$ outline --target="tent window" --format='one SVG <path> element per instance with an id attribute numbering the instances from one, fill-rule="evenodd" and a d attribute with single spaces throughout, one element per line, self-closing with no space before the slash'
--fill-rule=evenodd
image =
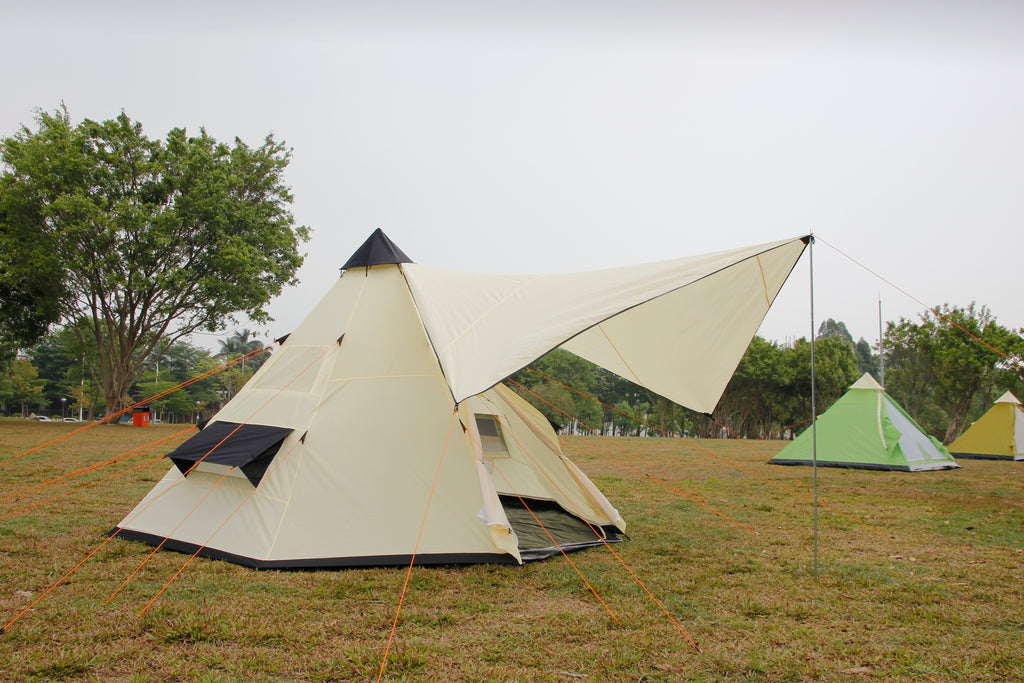
<path id="1" fill-rule="evenodd" d="M 475 419 L 481 442 L 481 446 L 485 456 L 489 458 L 502 457 L 510 457 L 500 423 L 494 415 L 486 415 L 476 414 Z"/>

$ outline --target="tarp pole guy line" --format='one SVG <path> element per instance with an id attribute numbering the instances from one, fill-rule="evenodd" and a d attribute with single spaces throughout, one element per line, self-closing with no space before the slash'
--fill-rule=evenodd
<path id="1" fill-rule="evenodd" d="M 120 528 L 111 534 L 76 565 L 53 584 L 25 609 L 17 615 L 0 630 L 0 634 L 5 631 L 26 613 L 32 609 L 40 600 L 51 592 L 65 581 L 69 576 L 80 568 L 89 559 L 93 556 L 108 543 L 115 539 L 120 534 Z M 138 512 L 136 516 L 140 515 L 156 503 L 163 494 L 170 490 L 178 483 L 183 480 L 179 479 L 158 495 L 144 508 Z"/>
<path id="2" fill-rule="evenodd" d="M 284 385 L 251 412 L 247 418 L 241 422 L 200 458 L 193 463 L 180 477 L 177 481 L 181 481 L 218 448 L 276 398 L 301 376 L 317 363 L 331 350 L 336 347 L 337 344 L 327 346 L 321 354 L 315 358 Z M 170 538 L 191 516 L 224 480 L 233 468 L 229 468 L 195 505 L 161 541 L 154 549 L 111 595 L 107 599 L 103 604 L 107 605 L 131 580 L 166 543 Z M 171 489 L 169 486 L 156 497 L 158 498 Z"/>
<path id="3" fill-rule="evenodd" d="M 270 350 L 273 346 L 265 346 L 187 380 L 175 386 L 131 404 L 125 408 L 108 416 L 101 421 L 92 422 L 58 438 L 5 460 L 0 461 L 0 467 L 8 463 L 38 451 L 84 431 L 109 422 L 114 418 L 118 417 L 131 410 L 134 406 L 147 403 L 169 395 L 181 389 L 225 370 L 245 360 Z"/>
<path id="4" fill-rule="evenodd" d="M 604 538 L 600 536 L 588 520 L 580 517 L 595 533 L 612 555 L 661 611 L 665 614 L 675 627 L 689 642 L 698 652 L 702 652 L 699 646 L 694 640 L 657 597 L 653 593 L 634 571 Z M 602 604 L 615 620 L 617 624 L 621 624 L 580 570 L 551 535 L 532 511 L 520 495 L 516 493 L 517 497 L 523 504 L 570 564 Z M 496 464 L 494 469 L 500 473 L 510 488 L 514 489 Z"/>
<path id="5" fill-rule="evenodd" d="M 438 461 L 437 466 L 420 525 L 410 560 L 404 579 L 396 610 L 384 651 L 377 681 L 381 681 L 386 667 L 388 657 L 407 590 L 413 568 L 432 500 L 440 474 L 443 461 L 450 439 L 452 430 L 458 410 L 457 404 L 452 412 L 445 439 Z"/>
<path id="6" fill-rule="evenodd" d="M 522 451 L 526 454 L 538 469 L 543 472 L 548 480 L 557 491 L 563 495 L 573 508 L 579 517 L 595 534 L 603 544 L 633 579 L 645 592 L 649 597 L 665 614 L 672 622 L 679 632 L 686 637 L 694 648 L 701 651 L 698 645 L 665 607 L 654 595 L 633 570 L 598 531 L 582 514 L 581 512 L 567 495 L 561 489 L 557 484 L 536 461 L 525 446 L 519 442 L 512 430 L 505 430 L 505 433 L 512 434 L 513 438 Z M 532 511 L 520 495 L 516 491 L 516 495 L 538 523 L 551 538 L 551 535 Z M 496 465 L 495 463 L 495 469 L 497 469 L 511 489 L 515 489 Z M 604 601 L 597 594 L 580 572 L 580 575 L 598 598 L 604 605 Z M 563 554 L 566 555 L 552 537 L 551 539 Z M 569 560 L 569 561 L 579 574 L 579 569 Z M 616 623 L 620 623 L 613 613 L 612 615 Z"/>
<path id="7" fill-rule="evenodd" d="M 256 492 L 258 488 L 254 487 L 236 507 L 210 535 L 202 545 L 197 548 L 185 562 L 137 614 L 140 618 L 148 609 L 165 591 L 171 584 L 208 545 L 213 539 Z M 272 474 L 302 442 L 302 439 L 298 439 L 288 452 L 281 456 L 274 458 L 274 465 L 266 471 L 266 475 Z"/>
<path id="8" fill-rule="evenodd" d="M 507 486 L 519 500 L 562 555 L 569 563 L 616 623 L 621 626 L 621 622 L 592 585 L 538 517 L 500 469 L 497 463 L 493 463 L 493 469 L 499 473 Z M 539 471 L 544 472 L 548 479 L 556 489 L 572 504 L 571 501 L 529 453 L 527 449 L 515 437 L 514 433 L 503 424 L 500 417 L 496 412 L 495 416 L 504 428 L 503 433 L 511 435 L 523 453 L 527 455 Z M 580 514 L 580 518 L 601 541 L 607 546 L 607 542 L 596 528 Z M 478 452 L 483 452 L 482 444 L 476 441 L 475 434 L 468 432 Z"/>
<path id="9" fill-rule="evenodd" d="M 194 425 L 170 436 L 163 437 L 148 444 L 136 447 L 105 461 L 88 466 L 38 484 L 0 499 L 1 502 L 20 497 L 38 489 L 48 487 L 67 479 L 83 475 L 88 473 L 139 455 L 160 445 L 167 441 L 177 438 L 194 430 Z"/>
<path id="10" fill-rule="evenodd" d="M 626 449 L 618 447 L 609 437 L 599 436 L 610 445 L 615 446 L 614 450 L 626 455 L 640 463 L 644 469 L 640 469 L 612 455 L 610 451 L 601 451 L 607 457 L 599 456 L 593 451 L 587 451 L 578 446 L 569 444 L 574 449 L 606 461 L 611 460 L 613 465 L 622 470 L 634 473 L 664 486 L 698 504 L 702 504 L 707 499 L 694 490 L 681 490 L 682 483 L 669 484 L 666 480 L 671 479 L 670 475 Z M 523 385 L 509 378 L 508 382 L 515 385 L 555 410 L 572 419 L 576 418 L 548 401 Z M 593 432 L 599 431 L 589 425 L 577 420 L 580 425 Z M 648 471 L 656 472 L 661 478 L 653 476 Z M 707 507 L 711 511 L 718 513 L 713 508 Z"/>
<path id="11" fill-rule="evenodd" d="M 501 471 L 499 466 L 496 463 L 493 470 L 498 472 L 509 488 L 530 514 L 538 525 L 545 533 L 564 558 L 574 570 L 587 587 L 598 600 L 618 626 L 622 626 L 621 622 L 580 569 L 572 560 L 561 545 L 557 541 L 546 527 L 528 505 L 525 499 L 519 494 Z"/>
<path id="12" fill-rule="evenodd" d="M 171 531 L 143 560 L 115 590 L 104 602 L 102 606 L 107 606 L 113 599 L 142 569 L 157 552 L 162 549 L 167 541 L 188 519 L 216 489 L 223 480 L 229 476 L 230 470 L 222 474 L 220 478 L 200 499 L 185 516 Z"/>
<path id="13" fill-rule="evenodd" d="M 573 388 L 543 374 L 531 367 L 525 369 L 586 398 L 653 429 L 655 428 L 626 413 L 622 412 L 592 396 Z M 658 468 L 652 463 L 646 461 L 630 451 L 623 449 L 617 449 L 639 462 L 646 471 L 637 471 L 643 476 L 650 478 L 655 481 L 659 481 L 658 479 L 649 475 L 647 471 L 653 471 L 665 480 L 673 479 L 668 473 Z M 572 419 L 577 419 L 510 378 L 509 377 L 508 382 L 515 384 L 524 390 L 530 393 L 540 400 Z M 602 432 L 589 425 L 579 422 L 584 427 L 593 432 Z M 689 494 L 697 498 L 704 499 L 698 492 L 690 489 Z M 609 440 L 601 433 L 600 436 L 605 440 Z M 677 486 L 683 486 L 680 482 L 675 482 Z M 629 465 L 623 463 L 624 466 L 629 467 Z"/>
<path id="14" fill-rule="evenodd" d="M 732 523 L 753 533 L 758 533 L 754 529 L 741 523 L 712 507 L 697 497 L 689 494 L 671 484 L 621 461 L 613 463 L 616 467 L 629 472 L 633 472 L 653 482 L 664 486 L 673 492 Z M 509 382 L 548 404 L 552 408 L 567 417 L 573 417 L 542 397 L 523 386 L 510 378 Z M 593 452 L 585 451 L 578 446 L 572 446 L 576 450 L 604 460 Z M 647 465 L 634 454 L 620 450 L 645 465 Z M 610 442 L 609 437 L 601 435 L 601 438 Z M 585 428 L 592 429 L 587 424 L 581 423 Z M 618 460 L 609 455 L 610 460 Z"/>
<path id="15" fill-rule="evenodd" d="M 61 584 L 72 574 L 80 568 L 89 559 L 93 556 L 108 543 L 116 538 L 122 529 L 118 528 L 76 565 L 53 584 L 26 608 L 16 616 L 2 628 L 0 628 L 0 633 L 4 632 L 26 613 L 32 609 L 37 603 Z M 272 400 L 314 364 L 320 360 L 328 351 L 335 347 L 332 345 L 327 347 L 323 353 L 315 359 L 305 368 L 301 371 L 286 385 L 273 396 L 270 397 L 264 405 L 256 409 L 253 414 L 261 409 Z M 147 510 L 153 505 L 166 493 L 171 490 L 179 483 L 184 480 L 184 474 L 178 479 L 160 493 L 142 509 L 138 511 L 132 519 L 136 518 Z M 227 364 L 216 371 L 218 372 L 230 366 Z M 191 381 L 197 381 L 196 377 Z M 265 350 L 270 347 L 264 347 Z"/>
<path id="16" fill-rule="evenodd" d="M 765 454 L 750 444 L 748 439 L 742 437 L 728 426 L 724 424 L 712 415 L 708 415 L 720 428 L 724 430 L 739 444 L 755 455 L 763 458 Z M 784 472 L 780 472 L 784 477 L 793 484 L 810 491 L 810 488 L 796 476 Z M 798 424 L 803 424 L 803 422 L 812 422 L 812 418 L 809 418 Z M 762 464 L 768 464 L 770 457 Z"/>
<path id="17" fill-rule="evenodd" d="M 675 439 L 701 452 L 718 459 L 727 464 L 790 493 L 811 502 L 811 497 L 787 487 L 780 483 L 733 462 L 687 439 L 669 434 L 663 430 L 615 408 L 603 402 L 598 399 L 551 378 L 529 367 L 532 372 L 554 383 L 600 404 L 620 414 L 628 417 L 647 427 L 663 434 L 667 437 Z M 890 539 L 895 537 L 868 524 L 838 510 L 823 501 L 818 501 L 820 506 L 848 520 L 872 530 Z"/>
<path id="18" fill-rule="evenodd" d="M 687 486 L 676 480 L 671 483 L 667 482 L 673 478 L 669 474 L 647 461 L 628 449 L 623 448 L 602 434 L 601 439 L 614 448 L 610 449 L 599 448 L 593 444 L 588 444 L 591 450 L 587 450 L 574 444 L 565 444 L 578 451 L 610 462 L 614 466 L 621 470 L 634 473 L 657 483 L 698 504 L 703 504 L 707 502 L 707 498 L 693 488 Z M 638 462 L 644 468 L 641 469 L 615 456 L 612 452 L 617 452 L 629 457 Z M 599 431 L 584 423 L 578 422 L 583 427 L 592 431 Z M 545 400 L 524 387 L 520 387 L 525 391 L 529 392 L 540 400 Z M 652 476 L 649 472 L 656 472 L 659 476 Z M 568 414 L 561 411 L 573 420 Z M 713 512 L 713 508 L 707 508 Z M 603 456 L 597 454 L 599 451 Z M 552 405 L 557 410 L 561 410 Z"/>
<path id="19" fill-rule="evenodd" d="M 63 493 L 14 511 L 0 517 L 0 521 L 8 518 L 28 511 L 40 506 L 54 501 L 71 494 L 76 493 L 96 485 L 110 480 L 146 466 L 154 464 L 163 460 L 163 456 L 153 459 L 95 481 L 75 489 Z"/>
<path id="20" fill-rule="evenodd" d="M 820 240 L 824 245 L 828 246 L 837 253 L 920 305 L 930 312 L 966 334 L 973 339 L 996 353 L 1015 366 L 1020 370 L 1024 370 L 1024 364 L 1001 350 L 996 348 L 990 344 L 964 328 L 934 308 L 926 304 L 916 297 L 886 278 L 877 273 L 859 261 L 822 238 L 815 236 L 815 240 Z"/>

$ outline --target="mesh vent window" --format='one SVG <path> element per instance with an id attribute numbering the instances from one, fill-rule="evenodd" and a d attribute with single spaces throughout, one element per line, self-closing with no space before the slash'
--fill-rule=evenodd
<path id="1" fill-rule="evenodd" d="M 494 415 L 483 415 L 477 414 L 475 417 L 477 428 L 480 435 L 481 442 L 481 446 L 485 456 L 489 458 L 506 457 L 510 457 L 503 434 L 500 423 Z"/>

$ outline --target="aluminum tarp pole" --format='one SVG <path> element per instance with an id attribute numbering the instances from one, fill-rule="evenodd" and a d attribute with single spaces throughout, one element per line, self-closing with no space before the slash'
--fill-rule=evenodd
<path id="1" fill-rule="evenodd" d="M 885 388 L 885 372 L 884 349 L 884 337 L 882 317 L 882 303 L 879 295 L 879 349 L 880 371 L 880 383 L 883 389 Z"/>
<path id="2" fill-rule="evenodd" d="M 814 507 L 813 520 L 813 535 L 814 577 L 818 581 L 818 481 L 816 443 L 816 374 L 814 312 L 813 244 L 814 244 L 813 234 L 808 245 L 809 261 L 810 287 L 811 352 L 811 400 L 812 460 L 813 484 L 813 503 Z"/>

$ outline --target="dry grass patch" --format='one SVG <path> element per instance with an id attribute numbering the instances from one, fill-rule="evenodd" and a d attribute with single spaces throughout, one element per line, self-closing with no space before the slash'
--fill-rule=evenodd
<path id="1" fill-rule="evenodd" d="M 810 485 L 810 469 L 772 467 L 763 463 L 785 444 L 771 442 L 572 438 L 564 441 L 567 452 L 597 483 L 628 520 L 631 541 L 614 547 L 631 570 L 702 648 L 696 652 L 647 593 L 606 549 L 591 549 L 571 557 L 608 606 L 607 611 L 563 558 L 511 567 L 417 568 L 413 573 L 388 662 L 386 680 L 566 681 L 787 680 L 1024 680 L 1024 623 L 1020 577 L 1024 568 L 1024 465 L 1005 462 L 964 461 L 962 470 L 912 474 L 829 469 L 819 471 L 821 498 L 848 517 L 821 511 L 819 579 L 813 577 L 811 503 L 762 479 L 767 477 L 801 493 Z M 137 614 L 186 559 L 183 555 L 161 551 L 106 607 L 103 603 L 151 550 L 147 545 L 114 540 L 0 637 L 0 680 L 358 681 L 376 678 L 404 579 L 401 569 L 306 572 L 255 571 L 203 558 L 195 561 L 143 617 Z M 99 426 L 0 467 L 0 516 L 121 471 L 121 476 L 0 520 L 0 618 L 5 624 L 102 542 L 104 533 L 117 523 L 167 469 L 164 461 L 126 472 L 170 446 L 19 496 L 27 488 L 181 431 L 179 426 L 155 425 L 145 428 Z M 79 426 L 0 421 L 0 460 L 6 460 Z"/>

